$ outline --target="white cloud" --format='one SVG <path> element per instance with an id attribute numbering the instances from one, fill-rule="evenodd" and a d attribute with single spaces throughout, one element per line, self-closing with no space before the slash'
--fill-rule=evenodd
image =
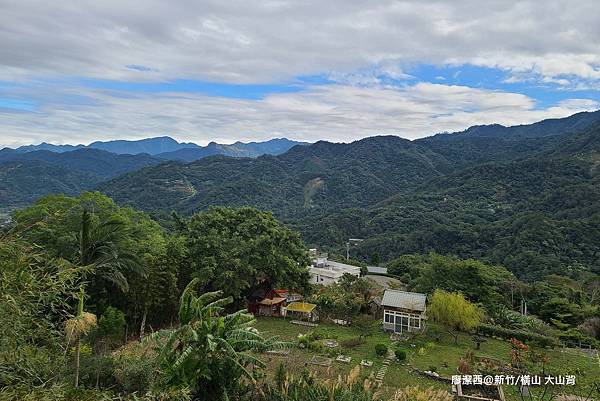
<path id="1" fill-rule="evenodd" d="M 278 136 L 310 141 L 322 139 L 345 142 L 371 135 L 393 134 L 408 138 L 416 138 L 444 131 L 458 131 L 476 124 L 499 123 L 509 125 L 534 122 L 546 118 L 564 117 L 579 111 L 597 109 L 599 103 L 588 99 L 570 99 L 545 109 L 537 109 L 534 100 L 521 94 L 428 83 L 420 83 L 399 88 L 375 86 L 359 87 L 344 85 L 330 85 L 312 86 L 301 92 L 270 95 L 261 100 L 249 100 L 181 93 L 129 93 L 75 89 L 25 87 L 22 94 L 33 97 L 40 93 L 45 97 L 35 112 L 20 112 L 0 109 L 0 144 L 13 146 L 38 142 L 42 139 L 54 143 L 86 143 L 96 139 L 137 138 L 160 135 L 170 135 L 178 139 L 204 144 L 213 140 L 224 144 L 239 140 L 262 140 Z M 79 100 L 75 104 L 70 102 L 74 96 Z"/>
<path id="2" fill-rule="evenodd" d="M 209 0 L 196 1 L 122 0 L 59 2 L 32 0 L 2 0 L 0 17 L 0 80 L 27 79 L 34 77 L 80 76 L 124 80 L 157 80 L 185 78 L 225 82 L 272 82 L 312 74 L 352 74 L 356 71 L 374 65 L 384 74 L 403 77 L 403 66 L 419 63 L 469 63 L 500 68 L 516 74 L 530 73 L 545 78 L 565 79 L 570 76 L 593 81 L 600 80 L 600 3 L 596 0 L 561 0 L 508 2 L 501 0 L 376 1 L 372 2 L 339 0 L 298 2 L 281 0 L 231 1 Z"/>

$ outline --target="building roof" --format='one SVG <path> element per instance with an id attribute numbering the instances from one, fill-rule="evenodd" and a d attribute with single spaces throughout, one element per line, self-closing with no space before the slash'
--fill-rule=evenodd
<path id="1" fill-rule="evenodd" d="M 307 303 L 303 302 L 293 302 L 288 305 L 287 310 L 288 311 L 300 312 L 305 313 L 309 313 L 313 311 L 316 307 L 316 304 Z"/>
<path id="2" fill-rule="evenodd" d="M 373 298 L 372 298 L 370 302 L 371 302 L 377 305 L 378 307 L 382 305 L 382 301 L 381 297 L 375 297 Z"/>
<path id="3" fill-rule="evenodd" d="M 382 304 L 384 307 L 386 306 L 399 308 L 420 311 L 425 311 L 426 307 L 426 295 L 424 294 L 390 289 L 386 289 L 383 297 Z"/>
<path id="4" fill-rule="evenodd" d="M 384 267 L 376 266 L 367 266 L 368 273 L 375 274 L 388 274 L 388 269 Z"/>
<path id="5" fill-rule="evenodd" d="M 309 268 L 309 272 L 314 275 L 318 275 L 334 279 L 339 278 L 343 276 L 343 274 L 348 273 L 347 271 L 336 270 L 332 270 L 327 268 L 312 267 L 312 266 Z"/>
<path id="6" fill-rule="evenodd" d="M 309 270 L 312 275 L 318 275 L 331 278 L 332 279 L 337 279 L 342 277 L 346 273 L 358 276 L 360 273 L 360 267 L 346 264 L 344 263 L 332 261 L 325 258 L 320 262 L 316 261 L 310 266 Z"/>
<path id="7" fill-rule="evenodd" d="M 275 297 L 271 299 L 267 298 L 264 299 L 259 302 L 258 303 L 262 305 L 275 305 L 283 302 L 286 300 L 285 298 Z"/>

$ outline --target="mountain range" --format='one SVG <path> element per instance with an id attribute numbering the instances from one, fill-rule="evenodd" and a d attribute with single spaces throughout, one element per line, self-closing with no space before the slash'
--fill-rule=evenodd
<path id="1" fill-rule="evenodd" d="M 321 141 L 305 147 L 295 147 L 278 156 L 265 155 L 254 159 L 235 159 L 224 157 L 211 157 L 186 164 L 167 163 L 133 172 L 104 183 L 100 187 L 116 199 L 149 211 L 161 209 L 147 198 L 150 193 L 162 195 L 153 197 L 156 202 L 169 204 L 175 210 L 186 213 L 215 204 L 238 205 L 249 204 L 273 211 L 280 216 L 291 217 L 343 208 L 371 206 L 398 193 L 409 193 L 435 178 L 450 177 L 466 168 L 473 168 L 489 162 L 510 163 L 529 158 L 546 158 L 551 151 L 562 148 L 576 137 L 575 133 L 584 132 L 600 123 L 600 111 L 592 113 L 580 113 L 564 119 L 546 120 L 526 126 L 504 127 L 498 125 L 474 127 L 457 134 L 442 134 L 413 141 L 394 136 L 372 137 L 346 144 Z"/>
<path id="2" fill-rule="evenodd" d="M 95 141 L 87 145 L 57 145 L 44 142 L 37 145 L 25 145 L 15 149 L 3 148 L 0 152 L 22 154 L 37 151 L 48 151 L 56 153 L 62 153 L 82 149 L 96 149 L 118 154 L 144 154 L 153 155 L 163 159 L 193 161 L 209 155 L 218 154 L 241 157 L 255 157 L 265 154 L 281 154 L 296 145 L 307 145 L 307 142 L 292 141 L 286 138 L 277 138 L 261 142 L 254 142 L 244 143 L 239 141 L 232 144 L 219 144 L 212 142 L 204 147 L 191 142 L 181 143 L 170 137 L 165 136 L 136 140 Z"/>
<path id="3" fill-rule="evenodd" d="M 189 143 L 180 143 L 169 137 L 159 137 L 135 141 L 122 141 L 94 142 L 89 145 L 53 145 L 45 143 L 20 147 L 16 149 L 5 148 L 0 151 L 0 208 L 21 206 L 31 202 L 45 194 L 59 192 L 74 194 L 95 188 L 99 183 L 128 172 L 155 165 L 171 160 L 186 162 L 197 160 L 212 155 L 223 155 L 235 157 L 257 157 L 263 154 L 280 154 L 297 145 L 307 145 L 307 143 L 294 141 L 283 138 L 272 139 L 264 142 L 236 143 L 229 145 L 211 143 L 204 147 Z"/>
<path id="4" fill-rule="evenodd" d="M 98 188 L 121 203 L 148 211 L 161 220 L 173 209 L 185 215 L 215 205 L 249 205 L 272 211 L 280 219 L 301 232 L 308 245 L 341 252 L 348 238 L 365 238 L 352 252 L 365 259 L 376 253 L 386 260 L 402 254 L 437 252 L 502 264 L 523 278 L 535 279 L 551 273 L 567 274 L 581 270 L 600 272 L 600 194 L 600 111 L 516 127 L 480 126 L 455 134 L 442 134 L 413 141 L 391 136 L 372 137 L 347 144 L 338 144 L 321 141 L 306 147 L 295 147 L 278 156 L 266 155 L 253 159 L 216 156 L 185 164 L 171 162 L 141 169 L 102 183 Z"/>
<path id="5" fill-rule="evenodd" d="M 402 254 L 437 252 L 502 264 L 523 278 L 535 279 L 551 273 L 568 274 L 582 270 L 600 272 L 600 156 L 600 111 L 575 114 L 567 118 L 545 120 L 534 124 L 509 127 L 498 125 L 476 126 L 455 134 L 441 134 L 412 141 L 395 136 L 376 136 L 349 143 L 318 142 L 302 147 L 281 139 L 262 143 L 186 147 L 154 154 L 119 154 L 88 148 L 64 152 L 0 150 L 0 201 L 24 204 L 47 192 L 73 193 L 92 188 L 102 191 L 120 203 L 147 211 L 160 221 L 166 221 L 173 210 L 185 215 L 216 205 L 239 206 L 248 205 L 271 211 L 288 225 L 300 231 L 307 244 L 339 253 L 348 238 L 364 238 L 363 242 L 352 250 L 355 256 L 367 259 L 377 252 L 385 261 Z M 165 150 L 164 143 L 152 151 Z"/>

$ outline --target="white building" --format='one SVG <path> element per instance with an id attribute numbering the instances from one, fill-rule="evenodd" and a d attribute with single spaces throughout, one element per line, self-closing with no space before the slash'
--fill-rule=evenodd
<path id="1" fill-rule="evenodd" d="M 397 333 L 421 331 L 425 328 L 426 316 L 426 294 L 402 291 L 390 289 L 386 289 L 381 304 L 384 310 L 383 329 Z"/>
<path id="2" fill-rule="evenodd" d="M 360 275 L 360 267 L 332 261 L 328 260 L 326 255 L 319 255 L 314 258 L 312 264 L 309 269 L 312 283 L 326 285 L 338 282 L 344 274 L 350 274 L 359 277 Z"/>

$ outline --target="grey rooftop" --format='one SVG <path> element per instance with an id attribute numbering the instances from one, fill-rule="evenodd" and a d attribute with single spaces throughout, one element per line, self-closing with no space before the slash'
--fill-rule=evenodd
<path id="1" fill-rule="evenodd" d="M 382 306 L 386 306 L 406 309 L 424 312 L 426 308 L 426 295 L 421 293 L 407 292 L 398 290 L 389 289 L 385 290 L 382 302 Z"/>

